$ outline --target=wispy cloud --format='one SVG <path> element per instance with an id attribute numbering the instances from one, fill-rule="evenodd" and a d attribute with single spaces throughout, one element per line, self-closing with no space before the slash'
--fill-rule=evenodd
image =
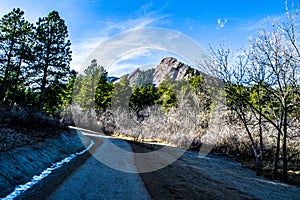
<path id="1" fill-rule="evenodd" d="M 143 14 L 147 14 L 152 7 L 153 7 L 153 3 L 152 2 L 148 2 L 148 3 L 142 5 L 139 11 L 140 12 Z"/>
<path id="2" fill-rule="evenodd" d="M 167 56 L 171 56 L 172 54 L 157 50 L 140 48 L 141 49 L 135 49 L 132 51 L 127 52 L 122 55 L 115 60 L 111 65 L 107 67 L 109 74 L 114 76 L 118 76 L 129 73 L 133 71 L 138 68 L 143 69 L 141 70 L 152 68 L 159 64 L 160 60 L 161 59 Z"/>
<path id="3" fill-rule="evenodd" d="M 244 31 L 256 31 L 264 27 L 265 28 L 270 27 L 270 24 L 271 26 L 273 22 L 283 20 L 285 19 L 285 14 L 279 14 L 277 15 L 269 15 L 263 18 L 259 19 L 255 20 L 257 21 L 250 20 L 252 21 L 246 21 L 237 29 Z"/>
<path id="4" fill-rule="evenodd" d="M 169 15 L 159 15 L 155 12 L 150 12 L 146 14 L 147 10 L 151 8 L 153 4 L 146 4 L 140 7 L 140 13 L 143 13 L 143 15 L 139 17 L 132 18 L 126 19 L 113 20 L 109 19 L 104 21 L 98 21 L 98 28 L 87 34 L 82 37 L 76 41 L 73 41 L 72 52 L 73 50 L 73 60 L 71 64 L 71 67 L 78 71 L 82 71 L 82 69 L 86 67 L 85 65 L 91 61 L 87 61 L 94 49 L 96 49 L 98 46 L 109 38 L 115 35 L 125 31 L 139 29 L 151 26 L 167 17 Z M 97 36 L 90 36 L 97 34 Z"/>
<path id="5" fill-rule="evenodd" d="M 150 15 L 146 16 L 143 16 L 138 18 L 123 20 L 120 21 L 114 20 L 98 21 L 99 24 L 103 26 L 103 27 L 102 31 L 113 34 L 115 32 L 120 32 L 122 31 L 136 29 L 146 27 L 154 23 L 167 17 L 167 15 L 166 15 L 155 17 L 154 17 Z"/>
<path id="6" fill-rule="evenodd" d="M 194 40 L 178 32 L 166 29 L 145 27 L 147 28 L 135 29 L 126 31 L 108 38 L 107 40 L 102 43 L 94 50 L 89 54 L 81 66 L 80 73 L 90 64 L 91 59 L 97 59 L 99 63 L 105 67 L 110 74 L 118 75 L 122 75 L 121 73 L 125 72 L 129 73 L 130 71 L 138 66 L 156 62 L 157 63 L 161 60 L 151 60 L 151 55 L 147 54 L 150 52 L 157 51 L 160 53 L 155 57 L 162 59 L 164 55 L 174 55 L 177 57 L 187 61 L 186 63 L 192 66 L 196 66 L 195 63 L 201 55 L 201 60 L 204 61 L 206 53 Z"/>
<path id="7" fill-rule="evenodd" d="M 87 61 L 86 60 L 89 54 L 97 47 L 109 37 L 104 35 L 100 35 L 95 37 L 84 36 L 83 38 L 82 38 L 76 41 L 72 41 L 72 47 L 71 45 L 72 53 L 72 57 L 71 68 L 76 69 L 74 70 L 79 71 L 82 66 L 83 63 Z"/>
<path id="8" fill-rule="evenodd" d="M 224 28 L 225 24 L 227 23 L 227 19 L 223 19 L 219 18 L 217 20 L 217 25 L 216 29 L 218 30 Z"/>

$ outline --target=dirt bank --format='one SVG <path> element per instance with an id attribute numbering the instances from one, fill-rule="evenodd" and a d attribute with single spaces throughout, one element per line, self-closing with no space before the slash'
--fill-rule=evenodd
<path id="1" fill-rule="evenodd" d="M 84 149 L 86 145 L 90 142 L 88 138 L 84 138 L 81 136 L 79 136 L 75 130 L 70 130 L 60 134 L 56 137 L 47 139 L 43 142 L 39 142 L 35 144 L 18 148 L 13 149 L 9 151 L 3 152 L 0 153 L 0 197 L 6 197 L 10 193 L 14 191 L 15 187 L 21 184 L 24 184 L 31 180 L 33 176 L 38 175 L 44 170 L 49 167 L 54 163 L 59 161 L 71 154 L 79 151 Z"/>

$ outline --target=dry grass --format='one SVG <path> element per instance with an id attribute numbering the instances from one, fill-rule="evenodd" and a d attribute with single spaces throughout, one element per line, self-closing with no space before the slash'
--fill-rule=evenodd
<path id="1" fill-rule="evenodd" d="M 69 106 L 62 114 L 62 121 L 67 124 L 86 129 L 98 132 L 102 132 L 102 127 L 104 127 L 100 124 L 96 113 L 95 110 L 91 109 L 87 110 L 83 110 L 79 105 L 75 104 L 76 105 L 69 105 Z"/>
<path id="2" fill-rule="evenodd" d="M 27 145 L 33 144 L 39 141 L 43 141 L 47 138 L 54 137 L 58 136 L 66 127 L 65 125 L 60 122 L 58 118 L 51 118 L 40 112 L 35 111 L 31 110 L 14 110 L 10 111 L 1 111 L 0 116 L 0 152 L 9 150 Z"/>

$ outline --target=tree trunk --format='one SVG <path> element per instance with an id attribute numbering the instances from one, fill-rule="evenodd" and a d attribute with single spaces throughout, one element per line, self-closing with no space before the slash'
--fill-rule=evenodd
<path id="1" fill-rule="evenodd" d="M 7 90 L 8 82 L 8 78 L 10 67 L 12 54 L 14 43 L 14 41 L 12 41 L 12 43 L 10 47 L 10 52 L 9 50 L 7 65 L 5 71 L 3 82 L 1 94 L 0 98 L 0 102 L 3 103 L 5 99 L 5 94 Z"/>
<path id="2" fill-rule="evenodd" d="M 257 154 L 256 159 L 256 175 L 259 176 L 263 176 L 263 161 L 261 157 L 260 158 L 260 154 Z"/>
<path id="3" fill-rule="evenodd" d="M 41 90 L 39 102 L 39 107 L 40 111 L 42 111 L 45 101 L 45 93 L 47 92 L 45 92 L 47 80 L 48 65 L 47 63 L 44 69 L 44 72 L 42 81 Z"/>
<path id="4" fill-rule="evenodd" d="M 263 174 L 263 155 L 264 147 L 263 138 L 262 121 L 262 108 L 260 98 L 260 87 L 258 89 L 258 96 L 259 100 L 258 98 L 259 108 L 259 136 L 260 140 L 259 157 L 259 164 L 258 162 L 257 166 L 259 172 L 259 176 L 262 176 Z M 260 84 L 258 85 L 260 86 Z"/>
<path id="5" fill-rule="evenodd" d="M 261 176 L 263 175 L 262 170 L 262 160 L 259 153 L 258 155 L 257 153 L 257 149 L 254 144 L 251 145 L 253 153 L 255 157 L 255 168 L 256 174 L 257 176 Z"/>
<path id="6" fill-rule="evenodd" d="M 11 109 L 12 109 L 16 100 L 17 90 L 18 90 L 19 78 L 21 71 L 22 59 L 23 61 L 22 56 L 23 58 L 23 52 L 22 50 L 22 54 L 19 60 L 19 62 L 17 68 L 17 72 L 16 77 L 14 83 L 14 88 L 12 100 L 11 105 Z"/>
<path id="7" fill-rule="evenodd" d="M 45 101 L 46 90 L 47 78 L 48 74 L 49 60 L 50 51 L 51 43 L 52 43 L 51 40 L 51 36 L 50 37 L 50 38 L 47 45 L 46 56 L 45 61 L 45 65 L 43 71 L 44 72 L 42 81 L 40 97 L 39 102 L 39 110 L 42 111 Z M 53 35 L 51 34 L 49 35 Z"/>
<path id="8" fill-rule="evenodd" d="M 257 153 L 257 151 L 255 150 L 257 150 L 255 146 L 253 145 L 255 144 L 250 145 L 252 146 L 252 150 L 254 154 L 255 158 L 256 175 L 258 176 L 259 174 L 258 166 L 259 160 Z"/>
<path id="9" fill-rule="evenodd" d="M 253 153 L 255 157 L 256 169 L 256 175 L 258 176 L 262 176 L 262 164 L 263 164 L 261 155 L 262 151 L 260 147 L 260 154 L 257 154 L 257 148 L 256 146 L 252 135 L 247 124 L 247 120 L 246 120 L 244 115 L 243 114 L 236 111 L 236 112 L 241 120 L 242 120 L 244 126 L 251 142 L 251 146 Z"/>
<path id="10" fill-rule="evenodd" d="M 91 107 L 93 110 L 95 107 L 95 87 L 94 89 L 95 85 L 94 80 L 95 82 L 94 73 L 92 76 L 92 100 L 91 104 L 92 102 Z"/>
<path id="11" fill-rule="evenodd" d="M 276 179 L 278 178 L 278 163 L 279 159 L 280 147 L 281 135 L 280 131 L 278 131 L 277 138 L 276 152 L 275 155 L 274 167 L 273 174 L 273 178 Z"/>
<path id="12" fill-rule="evenodd" d="M 259 175 L 260 176 L 264 175 L 263 174 L 263 143 L 262 130 L 259 131 L 261 131 L 260 134 L 260 141 L 259 156 L 258 154 L 259 158 L 259 162 L 257 163 L 257 167 Z"/>
<path id="13" fill-rule="evenodd" d="M 287 147 L 286 143 L 287 137 L 287 125 L 288 127 L 287 118 L 287 109 L 285 109 L 283 126 L 283 145 L 282 149 L 283 157 L 283 181 L 286 182 L 288 181 L 288 177 L 287 170 L 288 166 L 287 159 Z"/>

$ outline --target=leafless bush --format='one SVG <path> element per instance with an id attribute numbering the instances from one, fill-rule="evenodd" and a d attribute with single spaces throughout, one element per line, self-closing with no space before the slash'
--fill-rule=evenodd
<path id="1" fill-rule="evenodd" d="M 251 149 L 249 138 L 243 126 L 242 122 L 239 121 L 238 117 L 234 115 L 228 110 L 224 111 L 222 115 L 219 115 L 220 121 L 222 121 L 222 127 L 217 138 L 214 149 L 214 151 L 220 153 L 228 155 L 243 155 L 244 158 L 251 158 L 253 153 Z M 274 154 L 276 150 L 277 130 L 271 125 L 267 122 L 264 122 L 263 125 L 264 147 L 264 160 L 265 158 L 264 167 L 266 169 L 273 169 L 274 165 Z M 299 169 L 300 165 L 300 153 L 299 128 L 299 124 L 296 119 L 289 128 L 289 133 L 291 133 L 287 142 L 288 148 L 288 154 L 289 162 L 294 164 L 290 167 Z M 249 127 L 252 131 L 255 143 L 258 144 L 259 142 L 259 131 L 254 119 L 249 122 Z"/>
<path id="2" fill-rule="evenodd" d="M 70 105 L 63 114 L 62 118 L 63 120 L 71 123 L 78 127 L 87 129 L 95 131 L 102 132 L 102 129 L 99 123 L 98 122 L 98 118 L 96 113 L 94 109 L 83 110 L 78 104 L 73 104 L 75 105 Z"/>
<path id="3" fill-rule="evenodd" d="M 39 141 L 43 141 L 47 138 L 57 137 L 63 130 L 63 127 L 60 122 L 58 118 L 53 118 L 49 117 L 42 113 L 34 110 L 28 109 L 14 109 L 9 111 L 2 110 L 0 113 L 0 151 L 7 151 L 13 149 L 17 147 L 21 147 L 26 145 L 33 144 Z"/>
<path id="4" fill-rule="evenodd" d="M 133 137 L 137 139 L 149 139 L 161 141 L 169 143 L 186 148 L 190 148 L 192 144 L 195 145 L 200 145 L 200 139 L 205 133 L 209 118 L 209 112 L 206 112 L 194 103 L 189 103 L 192 99 L 181 96 L 177 107 L 172 109 L 165 113 L 162 108 L 158 105 L 153 106 L 143 110 L 143 120 L 140 120 L 136 115 L 136 113 L 126 110 L 118 110 L 114 111 L 113 116 L 116 127 L 116 133 Z"/>

